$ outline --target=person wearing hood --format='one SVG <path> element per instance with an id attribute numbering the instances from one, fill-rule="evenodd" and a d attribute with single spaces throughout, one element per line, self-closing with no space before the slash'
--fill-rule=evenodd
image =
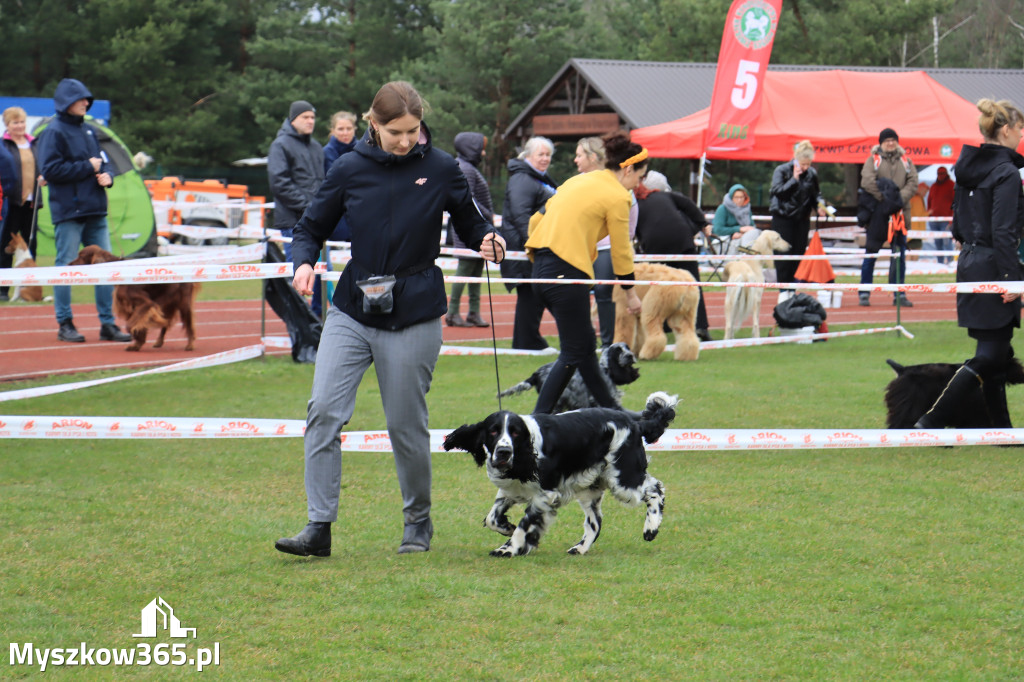
<path id="1" fill-rule="evenodd" d="M 1016 151 L 1024 133 L 1024 113 L 1010 102 L 982 99 L 976 104 L 980 112 L 979 128 L 985 141 L 979 147 L 964 145 L 954 168 L 957 183 L 953 207 L 952 234 L 962 246 L 957 265 L 957 282 L 1018 282 L 1024 279 L 1017 253 L 1024 226 L 1024 196 L 1019 169 L 1024 168 L 1024 157 Z M 957 293 L 958 325 L 968 329 L 968 336 L 976 341 L 976 354 L 960 367 L 930 410 L 916 422 L 915 428 L 941 429 L 953 421 L 963 401 L 971 399 L 980 386 L 993 428 L 1012 428 L 1005 393 L 1006 371 L 1013 354 L 1011 343 L 1014 329 L 1020 326 L 1021 304 L 1019 293 Z"/>
<path id="2" fill-rule="evenodd" d="M 308 102 L 300 100 L 290 104 L 288 117 L 282 124 L 269 150 L 267 164 L 269 186 L 274 199 L 274 227 L 282 232 L 282 236 L 290 238 L 295 224 L 311 201 L 323 180 L 325 173 L 323 148 L 312 136 L 316 121 L 315 108 Z M 286 259 L 291 260 L 292 244 L 286 241 L 284 247 Z"/>
<path id="3" fill-rule="evenodd" d="M 554 150 L 554 145 L 549 139 L 542 137 L 533 137 L 528 139 L 518 157 L 508 162 L 508 177 L 502 218 L 501 233 L 504 237 L 510 251 L 523 252 L 529 235 L 529 224 L 531 216 L 543 207 L 546 202 L 555 192 L 555 184 L 547 173 Z M 527 283 L 510 283 L 505 285 L 510 291 L 515 290 L 517 296 L 514 320 L 512 349 L 543 350 L 549 346 L 539 329 L 545 308 L 532 285 Z M 533 269 L 530 261 L 505 259 L 501 266 L 501 275 L 506 278 L 531 278 Z"/>
<path id="4" fill-rule="evenodd" d="M 753 243 L 762 231 L 755 227 L 752 215 L 749 192 L 742 184 L 734 184 L 723 199 L 722 203 L 716 210 L 712 224 L 712 233 L 720 237 L 727 237 L 729 241 L 726 252 L 731 255 L 737 253 L 740 247 L 746 247 Z"/>
<path id="5" fill-rule="evenodd" d="M 472 196 L 480 212 L 489 223 L 493 224 L 493 203 L 487 183 L 477 167 L 484 157 L 487 138 L 479 132 L 461 132 L 453 139 L 457 162 L 468 182 Z M 490 324 L 480 316 L 480 283 L 468 283 L 468 314 L 464 320 L 460 314 L 460 301 L 463 289 L 467 285 L 457 282 L 452 284 L 448 308 L 445 321 L 448 326 L 465 327 L 486 327 Z M 484 264 L 483 259 L 459 257 L 455 276 L 480 277 L 483 272 Z M 456 227 L 453 231 L 453 247 L 460 249 L 467 248 Z"/>
<path id="6" fill-rule="evenodd" d="M 897 229 L 889 230 L 891 238 L 879 241 L 869 232 L 866 248 L 867 255 L 877 253 L 885 240 L 889 241 L 893 256 L 890 260 L 889 282 L 901 284 L 905 282 L 906 260 L 906 230 L 912 226 L 910 205 L 911 199 L 917 192 L 918 178 L 916 168 L 899 144 L 898 134 L 891 128 L 884 128 L 879 135 L 879 144 L 873 148 L 861 171 L 861 189 L 879 203 L 885 203 L 885 194 L 878 181 L 885 178 L 895 184 L 902 202 L 903 230 Z M 873 280 L 875 257 L 866 257 L 862 263 L 861 284 L 870 284 Z M 913 306 L 904 292 L 895 292 L 892 305 Z M 859 305 L 870 306 L 870 292 L 862 290 L 859 294 Z"/>
<path id="7" fill-rule="evenodd" d="M 49 186 L 48 201 L 53 224 L 56 251 L 55 266 L 65 266 L 78 256 L 80 246 L 96 245 L 107 251 L 111 250 L 107 216 L 107 188 L 113 185 L 113 170 L 100 146 L 92 127 L 85 124 L 85 116 L 94 100 L 90 91 L 78 80 L 67 78 L 58 83 L 54 96 L 56 113 L 37 143 L 41 174 Z M 127 342 L 133 337 L 117 328 L 113 311 L 113 285 L 97 285 L 95 289 L 95 301 L 100 324 L 99 338 L 106 341 Z M 55 313 L 59 327 L 57 340 L 67 342 L 85 342 L 85 337 L 74 327 L 70 286 L 54 286 Z"/>
<path id="8" fill-rule="evenodd" d="M 352 259 L 343 270 L 325 319 L 317 354 L 304 438 L 308 524 L 297 536 L 278 539 L 275 549 L 299 556 L 329 556 L 331 552 L 331 523 L 337 519 L 341 477 L 341 432 L 354 413 L 357 390 L 366 370 L 374 364 L 403 501 L 404 530 L 398 553 L 428 552 L 432 536 L 430 435 L 426 397 L 442 343 L 442 321 L 447 302 L 442 271 L 434 262 L 440 253 L 443 212 L 449 212 L 463 241 L 488 261 L 500 261 L 506 245 L 475 207 L 466 179 L 453 157 L 433 146 L 423 116 L 424 104 L 417 91 L 408 82 L 396 81 L 381 86 L 364 118 L 369 128 L 352 151 L 337 160 L 295 227 L 293 245 L 294 289 L 308 296 L 314 281 L 313 263 L 343 214 L 352 228 Z"/>

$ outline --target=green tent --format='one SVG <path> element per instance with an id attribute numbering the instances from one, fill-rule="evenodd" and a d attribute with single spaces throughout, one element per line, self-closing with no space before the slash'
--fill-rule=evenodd
<path id="1" fill-rule="evenodd" d="M 150 195 L 126 145 L 107 127 L 87 116 L 85 124 L 93 128 L 102 149 L 114 169 L 115 179 L 113 186 L 107 190 L 108 200 L 108 221 L 112 251 L 115 255 L 127 257 L 157 256 L 157 240 L 156 223 Z M 55 256 L 53 226 L 49 209 L 48 192 L 45 186 L 42 190 L 43 201 L 38 211 L 37 224 L 38 254 Z M 36 136 L 43 135 L 50 118 L 46 118 L 36 125 L 31 134 Z"/>

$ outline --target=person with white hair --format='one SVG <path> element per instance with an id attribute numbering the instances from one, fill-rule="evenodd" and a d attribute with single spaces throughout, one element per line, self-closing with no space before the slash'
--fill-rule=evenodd
<path id="1" fill-rule="evenodd" d="M 549 139 L 542 137 L 532 137 L 527 141 L 518 157 L 508 162 L 508 177 L 500 232 L 506 242 L 509 251 L 524 251 L 528 235 L 530 217 L 544 206 L 545 202 L 555 193 L 556 183 L 546 174 L 554 152 L 554 145 Z M 512 349 L 542 350 L 548 347 L 548 343 L 539 330 L 544 311 L 544 306 L 529 283 L 510 283 L 505 285 L 510 291 L 515 290 L 517 297 L 514 320 Z M 533 266 L 529 261 L 505 259 L 501 263 L 500 268 L 503 278 L 531 278 Z"/>
<path id="2" fill-rule="evenodd" d="M 640 251 L 647 254 L 697 254 L 695 236 L 699 231 L 710 237 L 711 228 L 703 212 L 689 197 L 672 191 L 666 177 L 658 171 L 648 171 L 640 186 L 633 190 L 637 199 L 638 215 L 636 238 Z M 697 288 L 701 291 L 694 330 L 701 341 L 710 341 L 709 324 L 702 290 Z M 701 278 L 696 260 L 682 261 L 667 260 L 663 264 L 687 271 L 699 282 Z"/>

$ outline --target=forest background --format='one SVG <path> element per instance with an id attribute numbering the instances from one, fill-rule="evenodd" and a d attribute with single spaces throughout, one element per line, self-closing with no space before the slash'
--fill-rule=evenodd
<path id="1" fill-rule="evenodd" d="M 491 140 L 483 169 L 500 207 L 506 160 L 516 154 L 515 143 L 502 135 L 510 122 L 570 57 L 715 63 L 730 0 L 443 0 L 415 2 L 392 0 L 189 0 L 0 0 L 0 95 L 51 97 L 57 83 L 66 76 L 82 80 L 98 99 L 111 100 L 112 126 L 133 151 L 148 152 L 157 162 L 147 173 L 211 177 L 230 173 L 233 160 L 264 156 L 293 99 L 308 99 L 318 108 L 317 138 L 326 143 L 330 113 L 339 110 L 364 112 L 381 84 L 393 78 L 412 81 L 432 108 L 427 118 L 437 146 L 450 150 L 455 133 L 466 130 L 482 131 Z M 785 0 L 771 60 L 782 64 L 972 68 L 1024 68 L 1024 0 Z M 770 172 L 771 164 L 722 163 L 715 186 Z M 551 173 L 559 183 L 574 173 L 572 149 L 560 144 Z M 253 168 L 249 176 L 257 191 L 265 171 Z"/>

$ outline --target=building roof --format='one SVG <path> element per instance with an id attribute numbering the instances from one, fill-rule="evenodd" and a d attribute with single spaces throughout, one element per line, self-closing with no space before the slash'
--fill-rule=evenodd
<path id="1" fill-rule="evenodd" d="M 710 104 L 717 64 L 711 63 L 655 62 L 572 58 L 562 67 L 534 99 L 512 122 L 505 132 L 507 138 L 523 138 L 531 134 L 534 116 L 616 113 L 621 125 L 632 129 L 672 121 L 705 108 Z M 986 97 L 1011 100 L 1024 105 L 1024 70 L 949 69 L 912 69 L 893 67 L 865 67 L 786 65 L 769 65 L 769 71 L 812 71 L 837 69 L 872 72 L 924 71 L 938 82 L 970 102 Z"/>

